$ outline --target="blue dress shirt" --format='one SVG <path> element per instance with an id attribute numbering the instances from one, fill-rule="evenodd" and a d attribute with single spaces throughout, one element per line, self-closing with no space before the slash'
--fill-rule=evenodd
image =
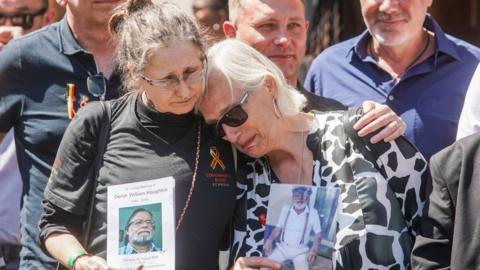
<path id="1" fill-rule="evenodd" d="M 348 106 L 360 106 L 364 100 L 371 100 L 389 105 L 407 124 L 406 137 L 416 145 L 427 160 L 434 154 L 455 141 L 458 122 L 464 101 L 465 94 L 474 71 L 479 61 L 480 49 L 463 41 L 445 34 L 432 17 L 427 15 L 424 25 L 427 29 L 435 33 L 436 48 L 434 54 L 422 62 L 409 69 L 397 83 L 394 78 L 378 66 L 375 61 L 368 53 L 368 44 L 371 38 L 367 30 L 359 36 L 328 48 L 314 60 L 305 80 L 305 88 L 319 95 L 337 100 Z"/>

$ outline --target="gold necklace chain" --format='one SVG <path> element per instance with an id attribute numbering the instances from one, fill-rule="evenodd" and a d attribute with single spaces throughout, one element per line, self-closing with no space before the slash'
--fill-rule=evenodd
<path id="1" fill-rule="evenodd" d="M 175 229 L 177 232 L 184 218 L 186 212 L 189 206 L 191 199 L 195 186 L 198 170 L 200 155 L 201 133 L 201 119 L 198 124 L 197 139 L 196 143 L 195 162 L 193 174 L 190 189 L 184 206 L 178 219 L 176 229 Z"/>

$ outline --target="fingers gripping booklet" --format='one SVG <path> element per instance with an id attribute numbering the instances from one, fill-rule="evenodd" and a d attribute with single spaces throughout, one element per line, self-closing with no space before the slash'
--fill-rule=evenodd
<path id="1" fill-rule="evenodd" d="M 175 247 L 174 194 L 175 181 L 173 177 L 111 186 L 108 187 L 107 236 L 107 262 L 109 266 L 125 270 L 135 269 L 138 265 L 143 264 L 144 269 L 160 270 L 165 269 L 175 269 Z"/>

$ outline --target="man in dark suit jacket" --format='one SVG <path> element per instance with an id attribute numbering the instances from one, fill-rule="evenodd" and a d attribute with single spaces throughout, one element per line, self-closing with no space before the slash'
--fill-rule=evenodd
<path id="1" fill-rule="evenodd" d="M 413 269 L 480 269 L 480 181 L 480 134 L 474 134 L 459 141 L 443 150 L 432 157 L 430 167 L 431 173 L 430 194 L 425 207 L 421 225 L 421 235 L 417 236 L 411 259 Z"/>

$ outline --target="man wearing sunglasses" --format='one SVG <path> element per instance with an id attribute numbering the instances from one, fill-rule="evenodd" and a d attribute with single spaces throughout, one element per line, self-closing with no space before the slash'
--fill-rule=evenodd
<path id="1" fill-rule="evenodd" d="M 4 47 L 8 42 L 14 38 L 27 34 L 53 22 L 55 15 L 55 11 L 48 8 L 48 0 L 0 0 L 0 49 Z"/>
<path id="2" fill-rule="evenodd" d="M 20 269 L 55 269 L 57 263 L 43 252 L 38 241 L 38 224 L 42 211 L 41 202 L 59 144 L 67 125 L 80 107 L 93 100 L 118 98 L 119 77 L 115 72 L 113 57 L 114 49 L 108 29 L 108 22 L 113 9 L 123 1 L 69 0 L 59 2 L 66 7 L 66 16 L 59 22 L 48 26 L 25 37 L 10 41 L 0 52 L 0 142 L 10 129 L 14 129 L 20 173 L 24 184 L 23 206 L 21 212 L 21 236 Z M 38 0 L 42 4 L 30 9 L 24 8 L 20 12 L 7 10 L 2 18 L 7 25 L 35 26 L 46 1 Z"/>
<path id="3" fill-rule="evenodd" d="M 291 85 L 295 85 L 307 99 L 306 111 L 315 110 L 322 111 L 346 109 L 344 105 L 334 100 L 318 96 L 304 89 L 298 79 L 300 67 L 305 55 L 308 23 L 305 17 L 305 9 L 304 0 L 229 0 L 229 20 L 224 23 L 223 28 L 226 36 L 230 38 L 237 38 L 245 42 L 265 55 L 271 60 L 278 65 Z M 402 119 L 393 112 L 388 106 L 366 101 L 363 105 L 366 115 L 354 125 L 361 137 L 380 129 L 380 132 L 372 137 L 371 142 L 375 143 L 382 140 L 391 141 L 404 133 L 406 126 Z"/>

